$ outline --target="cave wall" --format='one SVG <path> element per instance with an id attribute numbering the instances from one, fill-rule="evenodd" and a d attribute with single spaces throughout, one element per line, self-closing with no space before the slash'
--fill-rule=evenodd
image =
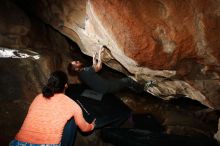
<path id="1" fill-rule="evenodd" d="M 70 46 L 65 37 L 49 26 L 42 23 L 35 18 L 30 17 L 14 4 L 9 1 L 1 1 L 0 8 L 0 18 L 1 22 L 0 29 L 0 42 L 1 52 L 4 53 L 4 50 L 14 50 L 14 56 L 11 57 L 6 55 L 7 57 L 1 56 L 0 67 L 1 65 L 1 77 L 7 77 L 5 78 L 1 78 L 1 82 L 5 82 L 8 86 L 10 85 L 14 85 L 10 88 L 20 87 L 24 87 L 22 92 L 29 96 L 34 95 L 39 92 L 46 79 L 50 72 L 57 69 L 61 69 L 66 70 L 66 66 L 71 59 L 70 54 Z M 23 58 L 19 53 L 29 54 L 31 56 L 27 58 Z M 16 80 L 19 78 L 18 84 L 12 83 L 14 81 L 17 83 Z M 1 95 L 1 97 L 7 97 L 7 95 Z M 35 54 L 39 58 L 34 58 Z M 6 92 L 1 92 L 0 94 L 4 94 Z M 13 73 L 16 77 L 11 76 Z M 4 86 L 0 89 L 3 91 Z M 17 91 L 21 89 L 16 89 Z"/>
<path id="2" fill-rule="evenodd" d="M 44 21 L 71 39 L 77 42 L 80 47 L 82 52 L 90 56 L 104 44 L 107 48 L 103 57 L 105 64 L 128 75 L 132 75 L 140 82 L 153 81 L 145 90 L 166 100 L 179 96 L 185 96 L 194 100 L 197 100 L 203 104 L 211 108 L 220 109 L 220 103 L 219 96 L 220 88 L 219 84 L 220 44 L 219 38 L 220 32 L 220 2 L 215 0 L 196 0 L 192 1 L 168 0 L 165 1 L 161 0 L 138 0 L 76 0 L 68 0 L 60 1 L 56 0 L 52 1 L 48 0 L 23 0 L 23 6 L 24 6 Z"/>

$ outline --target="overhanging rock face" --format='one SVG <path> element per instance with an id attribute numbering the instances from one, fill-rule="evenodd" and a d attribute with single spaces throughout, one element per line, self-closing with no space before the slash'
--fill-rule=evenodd
<path id="1" fill-rule="evenodd" d="M 93 52 L 98 50 L 103 44 L 108 48 L 104 53 L 103 60 L 107 65 L 128 75 L 132 74 L 139 82 L 147 82 L 146 92 L 147 91 L 164 99 L 168 99 L 182 95 L 198 101 L 207 106 L 213 108 L 220 109 L 220 101 L 219 97 L 220 89 L 220 81 L 219 81 L 220 67 L 220 1 L 208 0 L 181 1 L 177 0 L 168 1 L 158 0 L 107 0 L 67 0 L 63 1 L 55 0 L 52 2 L 48 0 L 38 0 L 26 1 L 24 0 L 25 4 L 29 6 L 33 12 L 45 22 L 51 25 L 56 29 L 73 40 L 78 43 L 83 53 L 91 56 Z"/>

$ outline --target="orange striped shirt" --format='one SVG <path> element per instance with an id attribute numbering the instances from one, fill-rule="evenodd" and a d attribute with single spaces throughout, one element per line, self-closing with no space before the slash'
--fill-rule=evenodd
<path id="1" fill-rule="evenodd" d="M 87 132 L 85 131 L 90 131 L 94 129 L 94 125 L 87 123 L 83 117 L 82 110 L 78 104 L 74 101 L 65 95 L 61 93 L 55 95 L 49 99 L 45 98 L 42 94 L 40 94 L 34 99 L 29 108 L 28 113 L 25 119 L 21 128 L 17 134 L 15 138 L 17 140 L 34 144 L 58 144 L 60 143 L 64 127 L 67 121 L 72 117 L 74 117 L 75 122 L 82 131 Z"/>

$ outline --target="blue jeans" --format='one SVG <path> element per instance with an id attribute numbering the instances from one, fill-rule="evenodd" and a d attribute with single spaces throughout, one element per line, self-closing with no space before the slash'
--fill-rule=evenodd
<path id="1" fill-rule="evenodd" d="M 12 140 L 9 144 L 9 146 L 60 146 L 60 144 L 33 144 L 25 142 L 23 142 L 13 139 L 15 140 Z"/>
<path id="2" fill-rule="evenodd" d="M 61 141 L 61 146 L 73 146 L 75 140 L 77 129 L 77 125 L 75 123 L 74 119 L 72 118 L 68 121 L 67 121 L 66 125 L 65 125 Z"/>

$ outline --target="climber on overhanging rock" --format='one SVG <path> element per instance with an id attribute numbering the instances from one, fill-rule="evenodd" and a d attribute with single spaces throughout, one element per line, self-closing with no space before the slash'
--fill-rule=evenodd
<path id="1" fill-rule="evenodd" d="M 79 61 L 75 61 L 71 62 L 68 66 L 68 72 L 73 75 L 73 73 L 79 77 L 83 77 L 84 81 L 81 79 L 83 83 L 81 84 L 71 84 L 66 91 L 66 95 L 68 96 L 79 104 L 83 110 L 85 119 L 89 122 L 95 118 L 96 120 L 96 128 L 102 128 L 108 125 L 109 126 L 118 127 L 131 116 L 131 112 L 130 108 L 114 95 L 107 93 L 112 93 L 117 91 L 125 87 L 124 82 L 122 86 L 123 79 L 122 81 L 118 80 L 111 81 L 103 78 L 96 73 L 102 69 L 101 55 L 104 50 L 104 47 L 101 47 L 98 53 L 98 61 L 96 58 L 97 53 L 94 53 L 93 58 L 93 65 L 89 67 L 84 67 L 83 63 Z M 73 140 L 68 137 L 75 137 L 75 134 L 72 129 L 74 129 L 75 125 L 73 120 L 69 120 L 65 126 L 63 133 L 62 142 L 62 146 L 73 145 Z M 126 77 L 125 79 L 133 81 L 135 85 L 139 87 L 140 85 L 131 79 Z M 143 88 L 141 86 L 141 92 L 143 92 Z M 96 100 L 90 100 L 91 98 Z"/>
<path id="2" fill-rule="evenodd" d="M 96 51 L 93 55 L 93 65 L 88 67 L 85 67 L 83 63 L 81 61 L 77 60 L 71 62 L 68 66 L 68 71 L 70 75 L 78 75 L 78 76 L 80 80 L 81 81 L 95 91 L 103 94 L 108 93 L 113 93 L 125 88 L 128 88 L 137 93 L 142 93 L 144 90 L 144 86 L 141 85 L 132 79 L 128 77 L 125 77 L 120 79 L 110 80 L 103 78 L 97 74 L 102 68 L 102 64 L 101 55 L 105 48 L 106 47 L 101 47 L 98 53 L 98 59 L 96 59 L 97 53 Z"/>

